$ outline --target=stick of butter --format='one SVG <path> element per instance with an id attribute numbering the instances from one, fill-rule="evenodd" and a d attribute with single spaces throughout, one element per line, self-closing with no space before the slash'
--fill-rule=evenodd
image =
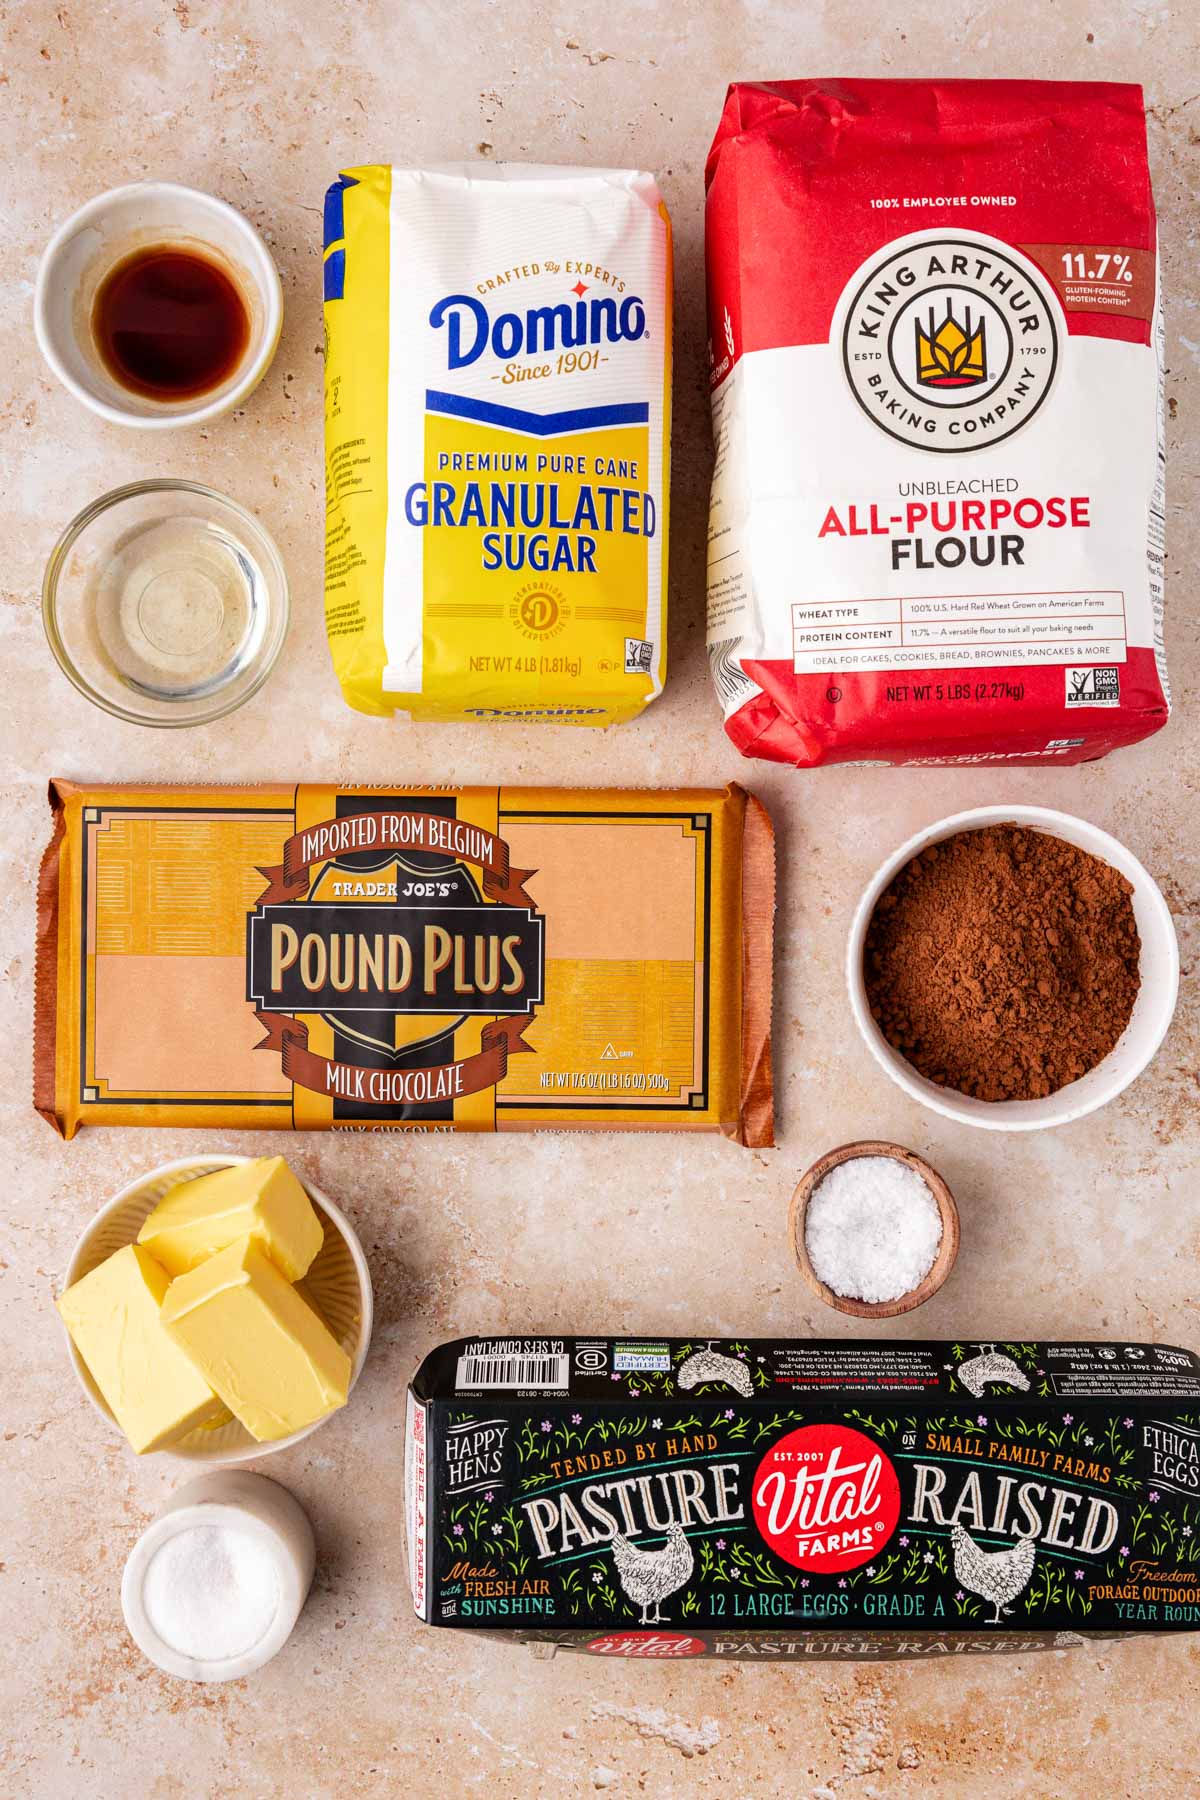
<path id="1" fill-rule="evenodd" d="M 174 1278 L 192 1270 L 217 1253 L 245 1237 L 253 1238 L 290 1282 L 304 1276 L 323 1244 L 323 1227 L 305 1191 L 281 1155 L 228 1167 L 174 1186 L 142 1225 L 138 1239 Z"/>
<path id="2" fill-rule="evenodd" d="M 241 1423 L 260 1442 L 290 1436 L 346 1403 L 351 1371 L 350 1360 L 319 1317 L 251 1238 L 247 1236 L 173 1281 L 161 1314 L 166 1332 L 193 1361 Z"/>
<path id="3" fill-rule="evenodd" d="M 171 1281 L 165 1269 L 140 1245 L 125 1246 L 65 1291 L 56 1303 L 69 1333 L 110 1410 L 137 1454 L 166 1447 L 197 1427 L 222 1420 L 223 1405 L 189 1355 L 164 1331 L 160 1309 Z"/>

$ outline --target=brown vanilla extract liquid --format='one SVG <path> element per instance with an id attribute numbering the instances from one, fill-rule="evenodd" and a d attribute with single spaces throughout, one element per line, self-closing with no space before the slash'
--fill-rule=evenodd
<path id="1" fill-rule="evenodd" d="M 99 285 L 93 306 L 92 331 L 100 355 L 112 378 L 136 394 L 165 401 L 192 399 L 219 387 L 235 370 L 249 342 L 250 320 L 247 306 L 234 280 L 221 266 L 201 253 L 180 247 L 160 246 L 138 250 L 115 265 Z"/>

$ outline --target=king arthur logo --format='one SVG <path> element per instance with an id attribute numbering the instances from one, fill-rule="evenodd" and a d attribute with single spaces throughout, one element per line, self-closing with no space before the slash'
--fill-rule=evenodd
<path id="1" fill-rule="evenodd" d="M 916 350 L 917 380 L 927 387 L 964 387 L 987 380 L 986 323 L 981 319 L 973 329 L 971 309 L 967 306 L 962 326 L 948 307 L 943 322 L 938 326 L 934 309 L 930 308 L 927 328 L 923 328 L 920 318 L 916 319 Z"/>
<path id="2" fill-rule="evenodd" d="M 1064 333 L 1057 302 L 1037 268 L 1017 248 L 977 233 L 940 234 L 918 233 L 889 244 L 853 275 L 837 307 L 834 331 L 851 394 L 875 426 L 907 446 L 935 453 L 960 454 L 986 448 L 1008 438 L 1032 420 L 1053 388 Z"/>
<path id="3" fill-rule="evenodd" d="M 523 884 L 534 871 L 511 868 L 506 842 L 484 827 L 437 812 L 387 809 L 329 819 L 286 840 L 282 864 L 260 870 L 268 885 L 247 923 L 247 994 L 267 1034 L 259 1048 L 279 1054 L 286 1078 L 302 1087 L 356 1106 L 402 1108 L 442 1103 L 479 1092 L 504 1080 L 509 1057 L 530 1050 L 522 1035 L 544 997 L 544 922 Z M 482 1019 L 478 1050 L 455 1056 L 456 1033 Z M 318 1020 L 326 1025 L 337 1051 L 332 1057 L 310 1047 L 311 1029 Z"/>

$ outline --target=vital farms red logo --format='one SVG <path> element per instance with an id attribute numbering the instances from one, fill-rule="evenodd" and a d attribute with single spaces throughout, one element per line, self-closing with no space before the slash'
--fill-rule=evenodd
<path id="1" fill-rule="evenodd" d="M 768 1547 L 793 1567 L 821 1574 L 839 1574 L 872 1560 L 895 1531 L 900 1515 L 900 1488 L 895 1468 L 884 1452 L 865 1434 L 839 1424 L 802 1426 L 779 1441 L 761 1460 L 753 1478 L 751 1497 L 755 1524 Z"/>
<path id="2" fill-rule="evenodd" d="M 703 1654 L 705 1647 L 703 1640 L 687 1634 L 648 1631 L 644 1632 L 618 1632 L 605 1634 L 590 1641 L 586 1647 L 589 1653 L 630 1658 L 670 1659 Z"/>

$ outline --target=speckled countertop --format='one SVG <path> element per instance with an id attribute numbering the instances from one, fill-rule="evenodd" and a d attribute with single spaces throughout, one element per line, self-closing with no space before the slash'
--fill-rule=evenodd
<path id="1" fill-rule="evenodd" d="M 1197 561 L 1200 484 L 1200 109 L 1196 10 L 1142 0 L 1061 0 L 1034 13 L 989 0 L 952 15 L 936 4 L 583 4 L 222 4 L 29 0 L 0 14 L 5 280 L 0 297 L 4 681 L 3 1086 L 6 1177 L 0 1211 L 0 1787 L 15 1798 L 541 1794 L 1040 1797 L 1194 1795 L 1200 1641 L 1187 1639 L 923 1666 L 636 1665 L 529 1654 L 412 1624 L 399 1528 L 403 1383 L 428 1346 L 461 1330 L 587 1328 L 802 1334 L 836 1329 L 790 1266 L 783 1226 L 795 1175 L 822 1149 L 853 1136 L 890 1136 L 923 1151 L 949 1179 L 962 1208 L 963 1250 L 953 1280 L 906 1330 L 954 1336 L 1072 1333 L 1197 1342 L 1200 1010 L 1193 972 L 1200 949 Z M 378 1308 L 374 1353 L 351 1406 L 306 1445 L 269 1463 L 311 1510 L 321 1551 L 316 1586 L 291 1645 L 252 1682 L 208 1690 L 170 1682 L 142 1661 L 121 1626 L 118 1577 L 130 1543 L 186 1471 L 165 1459 L 133 1460 L 75 1388 L 51 1305 L 76 1233 L 95 1207 L 138 1170 L 211 1142 L 198 1133 L 90 1132 L 64 1145 L 28 1104 L 34 867 L 48 828 L 44 788 L 49 776 L 682 783 L 748 779 L 773 808 L 782 851 L 778 1010 L 779 1149 L 752 1155 L 720 1141 L 672 1139 L 298 1139 L 287 1150 L 356 1220 L 374 1269 Z M 703 567 L 709 440 L 703 373 L 701 165 L 729 78 L 844 72 L 1118 77 L 1145 82 L 1168 286 L 1169 648 L 1177 712 L 1166 733 L 1105 763 L 1078 770 L 795 773 L 742 763 L 721 733 L 703 658 Z M 638 165 L 658 171 L 678 236 L 670 685 L 642 722 L 606 734 L 376 724 L 344 708 L 331 673 L 321 622 L 320 199 L 337 167 L 377 158 L 418 162 L 475 156 Z M 1180 927 L 1185 979 L 1177 1022 L 1149 1075 L 1101 1114 L 1056 1133 L 1000 1141 L 925 1114 L 884 1079 L 852 1032 L 838 968 L 852 900 L 883 852 L 938 813 L 998 799 L 1037 800 L 1083 813 L 1120 836 L 1159 875 Z M 100 424 L 54 384 L 35 355 L 29 312 L 37 255 L 55 223 L 91 193 L 140 175 L 173 177 L 225 195 L 264 231 L 282 270 L 288 315 L 275 367 L 245 412 L 193 433 L 148 438 Z M 279 541 L 293 580 L 295 625 L 269 688 L 230 721 L 195 733 L 151 734 L 105 719 L 66 686 L 44 647 L 37 600 L 44 557 L 65 519 L 108 486 L 155 472 L 203 478 L 255 508 Z"/>

